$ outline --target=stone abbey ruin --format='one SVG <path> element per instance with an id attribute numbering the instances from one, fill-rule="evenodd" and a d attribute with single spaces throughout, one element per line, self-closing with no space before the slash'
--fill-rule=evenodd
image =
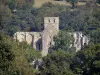
<path id="1" fill-rule="evenodd" d="M 59 31 L 59 17 L 44 17 L 44 30 L 41 32 L 16 32 L 14 35 L 14 39 L 20 41 L 18 42 L 23 42 L 24 41 L 31 45 L 34 49 L 39 50 L 41 50 L 42 56 L 46 56 L 48 53 L 49 47 L 53 45 L 54 45 L 53 37 L 57 35 Z M 82 48 L 85 44 L 88 44 L 89 40 L 87 36 L 83 35 L 85 36 L 83 36 L 82 32 L 74 32 L 70 34 L 73 35 L 74 39 L 74 40 L 73 44 L 70 45 L 76 48 L 76 52 Z"/>
<path id="2" fill-rule="evenodd" d="M 16 32 L 14 35 L 14 39 L 16 39 L 20 42 L 25 41 L 29 44 L 35 49 L 38 50 L 42 50 L 42 56 L 46 56 L 48 52 L 48 48 L 51 47 L 49 46 L 53 44 L 53 37 L 58 34 L 59 30 L 59 17 L 44 17 L 44 30 L 41 32 Z"/>

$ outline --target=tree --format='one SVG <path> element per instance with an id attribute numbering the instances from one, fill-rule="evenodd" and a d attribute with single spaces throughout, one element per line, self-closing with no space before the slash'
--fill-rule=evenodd
<path id="1" fill-rule="evenodd" d="M 21 42 L 19 46 L 21 48 L 24 50 L 25 56 L 30 64 L 32 62 L 39 59 L 40 57 L 41 59 L 41 53 L 38 51 L 34 49 L 28 44 L 26 43 L 28 42 Z"/>
<path id="2" fill-rule="evenodd" d="M 15 56 L 13 52 L 11 50 L 12 48 L 10 44 L 8 43 L 6 42 L 8 42 L 4 36 L 0 33 L 0 74 L 3 75 L 11 75 L 15 72 L 13 72 L 14 70 L 12 68 L 12 63 L 10 63 L 14 60 Z M 15 73 L 15 75 L 16 75 L 16 74 Z"/>
<path id="3" fill-rule="evenodd" d="M 15 4 L 13 4 L 17 6 L 16 8 L 19 9 L 28 9 L 32 8 L 34 4 L 34 0 L 16 0 L 17 5 Z M 12 3 L 13 1 L 13 0 L 10 2 Z"/>
<path id="4" fill-rule="evenodd" d="M 10 9 L 12 10 L 16 9 L 17 5 L 17 1 L 15 0 L 8 0 L 8 4 Z"/>
<path id="5" fill-rule="evenodd" d="M 96 0 L 98 1 L 96 2 L 100 4 L 100 0 Z"/>
<path id="6" fill-rule="evenodd" d="M 71 70 L 70 71 L 70 67 L 71 59 L 72 55 L 62 50 L 57 50 L 59 51 L 55 51 L 50 54 L 49 54 L 45 57 L 43 59 L 43 65 L 41 70 L 40 68 L 40 75 L 76 75 L 74 74 L 73 74 Z"/>
<path id="7" fill-rule="evenodd" d="M 10 16 L 11 12 L 7 4 L 9 2 L 6 0 L 1 0 L 0 3 L 0 31 L 2 31 L 2 29 L 6 26 L 2 23 L 4 23 L 3 20 L 7 20 Z"/>
<path id="8" fill-rule="evenodd" d="M 0 75 L 34 75 L 35 73 L 34 69 L 33 68 L 31 64 L 30 66 L 30 62 L 35 59 L 37 59 L 41 57 L 41 54 L 30 47 L 28 45 L 27 47 L 24 42 L 24 44 L 24 45 L 22 44 L 14 41 L 9 38 L 11 37 L 5 36 L 4 35 L 0 33 Z M 25 47 L 23 46 L 25 45 L 25 46 Z"/>
<path id="9" fill-rule="evenodd" d="M 53 48 L 53 50 L 59 50 L 59 49 L 63 50 L 68 51 L 70 46 L 72 43 L 74 39 L 73 40 L 73 36 L 71 36 L 68 32 L 64 31 L 60 31 L 58 35 L 54 38 L 54 43 L 55 41 Z"/>
<path id="10" fill-rule="evenodd" d="M 79 0 L 66 0 L 66 2 L 70 2 L 72 4 L 72 8 L 75 8 L 78 1 Z"/>
<path id="11" fill-rule="evenodd" d="M 95 30 L 91 31 L 89 35 L 90 35 L 90 42 L 96 44 L 100 43 L 100 29 Z"/>
<path id="12" fill-rule="evenodd" d="M 99 75 L 100 73 L 100 44 L 94 44 L 96 45 L 91 45 L 87 48 L 84 50 L 78 52 L 73 59 L 71 66 L 74 73 L 82 75 Z"/>

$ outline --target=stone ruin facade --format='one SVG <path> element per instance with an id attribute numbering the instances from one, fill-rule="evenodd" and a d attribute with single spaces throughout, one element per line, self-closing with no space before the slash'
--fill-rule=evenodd
<path id="1" fill-rule="evenodd" d="M 49 46 L 50 47 L 53 43 L 53 37 L 58 34 L 59 30 L 59 17 L 44 17 L 44 30 L 41 32 L 16 32 L 14 35 L 14 39 L 18 40 L 20 42 L 26 41 L 27 43 L 31 45 L 34 49 L 39 50 L 41 50 L 42 56 L 46 56 L 48 53 Z"/>
<path id="2" fill-rule="evenodd" d="M 14 39 L 19 41 L 20 42 L 26 41 L 27 43 L 31 45 L 34 49 L 39 50 L 41 50 L 42 56 L 46 56 L 48 53 L 49 47 L 52 45 L 54 45 L 53 37 L 57 35 L 59 31 L 59 17 L 44 17 L 44 30 L 41 32 L 16 32 L 14 35 Z M 82 32 L 73 32 L 71 33 L 69 32 L 72 36 L 73 34 L 74 40 L 73 44 L 71 44 L 71 47 L 75 47 L 76 48 L 76 52 L 84 47 L 85 44 L 89 45 L 88 44 L 89 40 L 87 36 L 84 35 L 84 37 Z"/>
<path id="3" fill-rule="evenodd" d="M 76 52 L 78 52 L 78 51 L 83 49 L 84 47 L 88 45 L 90 39 L 88 38 L 90 37 L 88 37 L 81 32 L 73 32 L 69 34 L 72 35 L 74 39 L 74 41 L 71 45 L 70 47 L 72 47 L 76 48 Z"/>

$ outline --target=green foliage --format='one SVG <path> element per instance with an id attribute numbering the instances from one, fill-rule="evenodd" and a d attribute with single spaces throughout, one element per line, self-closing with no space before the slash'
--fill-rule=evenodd
<path id="1" fill-rule="evenodd" d="M 69 10 L 68 7 L 61 5 L 56 5 L 58 4 L 55 5 L 49 2 L 47 3 L 45 3 L 41 8 L 37 9 L 37 11 L 35 15 L 36 17 L 35 21 L 36 27 L 36 29 L 40 31 L 43 30 L 43 21 L 44 17 L 48 17 L 46 16 L 53 17 L 58 17 L 61 12 L 64 12 Z M 54 12 L 51 12 L 52 11 Z"/>
<path id="2" fill-rule="evenodd" d="M 10 17 L 11 13 L 11 12 L 8 6 L 7 7 L 7 2 L 9 1 L 6 0 L 1 0 L 0 3 L 0 31 L 2 31 L 2 28 L 6 26 L 2 24 L 5 23 L 2 21 L 8 19 Z"/>
<path id="3" fill-rule="evenodd" d="M 72 8 L 78 7 L 77 6 L 77 4 L 78 0 L 70 0 L 71 4 L 72 4 Z"/>
<path id="4" fill-rule="evenodd" d="M 86 13 L 84 9 L 84 11 L 83 10 L 79 10 L 75 11 L 71 12 L 73 11 L 63 12 L 60 14 L 60 29 L 65 29 L 67 31 L 84 31 L 86 26 L 87 26 L 87 25 L 84 19 L 87 14 Z"/>
<path id="5" fill-rule="evenodd" d="M 94 8 L 93 15 L 94 17 L 100 21 L 100 13 L 99 15 L 100 11 L 100 8 L 96 8 L 95 10 Z"/>
<path id="6" fill-rule="evenodd" d="M 34 49 L 28 44 L 25 42 L 21 42 L 19 46 L 21 48 L 24 50 L 25 56 L 30 63 L 33 62 L 33 61 L 39 59 L 37 58 L 41 58 L 41 56 L 40 52 Z"/>
<path id="7" fill-rule="evenodd" d="M 64 51 L 60 50 L 56 51 L 55 51 L 50 54 L 47 55 L 49 56 L 44 57 L 43 60 L 43 66 L 41 70 L 40 68 L 40 75 L 76 75 L 72 73 L 70 69 L 70 67 L 71 59 L 72 55 Z"/>
<path id="8" fill-rule="evenodd" d="M 10 5 L 12 9 L 12 6 L 11 5 L 15 6 L 16 8 L 14 9 L 18 8 L 16 9 L 28 9 L 32 8 L 33 4 L 34 4 L 34 0 L 8 0 L 10 1 L 9 4 L 10 2 L 9 7 Z"/>
<path id="9" fill-rule="evenodd" d="M 70 2 L 70 0 L 65 0 L 66 2 Z"/>
<path id="10" fill-rule="evenodd" d="M 93 30 L 90 34 L 90 42 L 96 44 L 100 43 L 100 29 L 96 30 Z"/>
<path id="11" fill-rule="evenodd" d="M 55 50 L 59 50 L 59 49 L 63 50 L 68 51 L 70 46 L 72 43 L 74 39 L 73 36 L 68 33 L 69 32 L 64 31 L 60 31 L 58 35 L 54 38 L 54 42 L 55 42 L 53 49 Z"/>
<path id="12" fill-rule="evenodd" d="M 79 51 L 73 59 L 72 65 L 70 66 L 72 66 L 72 70 L 77 74 L 88 75 L 99 75 L 100 73 L 100 44 L 95 44 L 97 45 L 90 45 L 89 47 L 82 51 Z"/>
<path id="13" fill-rule="evenodd" d="M 100 0 L 96 0 L 98 4 L 99 3 L 100 5 Z"/>
<path id="14" fill-rule="evenodd" d="M 54 51 L 47 56 L 43 58 L 43 66 L 40 70 L 40 75 L 49 75 L 47 74 L 52 75 L 99 75 L 100 73 L 100 44 L 94 44 L 96 45 L 91 45 L 84 49 L 84 50 L 77 52 L 74 56 L 73 54 L 69 54 L 68 52 L 61 50 Z"/>
<path id="15" fill-rule="evenodd" d="M 9 1 L 8 4 L 10 9 L 12 10 L 16 9 L 17 5 L 17 1 L 15 0 L 7 0 Z"/>
<path id="16" fill-rule="evenodd" d="M 35 22 L 34 17 L 35 19 L 34 14 L 31 13 L 31 9 L 33 9 L 33 4 L 34 0 L 9 0 L 7 1 L 2 1 L 0 4 L 0 14 L 1 12 L 0 19 L 0 31 L 2 31 L 2 32 L 7 34 L 12 35 L 16 32 L 19 31 L 30 31 L 35 30 L 35 26 L 36 27 L 34 23 L 35 23 L 34 20 Z"/>
<path id="17" fill-rule="evenodd" d="M 34 18 L 35 19 L 34 15 L 31 13 L 31 10 L 19 10 L 15 13 L 13 13 L 13 15 L 9 17 L 5 16 L 3 16 L 1 26 L 2 24 L 2 28 L 1 28 L 3 32 L 5 32 L 7 34 L 13 35 L 15 32 L 20 31 L 31 31 L 35 30 L 36 26 L 34 20 L 35 22 Z M 24 13 L 24 14 L 23 15 L 23 13 Z"/>
<path id="18" fill-rule="evenodd" d="M 13 8 L 12 5 L 17 6 L 16 7 L 16 11 L 14 13 L 13 11 L 9 9 L 10 5 L 9 6 L 9 7 L 3 5 L 8 2 L 4 1 L 5 2 L 0 8 L 3 7 L 1 11 L 0 10 L 1 14 L 3 12 L 2 16 L 1 21 L 0 31 L 4 32 L 8 34 L 12 35 L 17 31 L 42 31 L 44 27 L 43 22 L 43 18 L 49 16 L 53 17 L 55 16 L 60 17 L 60 29 L 65 29 L 67 31 L 73 31 L 71 30 L 76 31 L 82 31 L 86 33 L 90 31 L 95 29 L 100 28 L 100 18 L 99 16 L 100 10 L 97 6 L 97 8 L 93 8 L 93 11 L 92 9 L 88 7 L 87 9 L 86 7 L 80 8 L 75 9 L 77 10 L 71 11 L 70 12 L 70 8 L 62 5 L 54 4 L 53 4 L 49 2 L 50 3 L 45 3 L 42 7 L 37 9 L 33 7 L 31 3 L 34 1 L 32 0 L 20 0 L 22 1 L 18 0 L 16 3 L 16 0 L 9 0 L 9 2 L 11 5 L 11 7 L 14 9 L 15 7 Z M 78 1 L 73 1 L 76 2 Z M 29 9 L 28 7 L 29 4 Z M 5 9 L 7 10 L 4 10 Z"/>
<path id="19" fill-rule="evenodd" d="M 55 16 L 60 17 L 60 29 L 65 30 L 67 30 L 65 31 L 60 31 L 60 33 L 55 38 L 55 46 L 53 47 L 55 51 L 50 54 L 46 57 L 43 58 L 43 66 L 41 70 L 40 68 L 40 74 L 43 75 L 73 75 L 77 74 L 82 75 L 100 75 L 100 45 L 93 45 L 89 46 L 86 50 L 78 52 L 74 57 L 73 55 L 73 60 L 70 58 L 72 58 L 71 54 L 67 53 L 68 51 L 69 53 L 69 47 L 73 40 L 73 37 L 68 34 L 66 31 L 83 31 L 84 33 L 89 35 L 91 41 L 89 42 L 96 44 L 100 43 L 100 8 L 87 8 L 83 6 L 81 7 L 83 8 L 78 8 L 72 11 L 70 11 L 70 8 L 66 7 L 66 6 L 49 3 L 44 4 L 41 8 L 33 8 L 33 1 L 35 0 L 1 0 L 0 5 L 0 32 L 1 32 L 12 35 L 17 31 L 42 31 L 43 29 L 43 18 L 48 16 L 53 17 Z M 29 65 L 29 63 L 36 59 L 41 58 L 41 56 L 40 52 L 36 51 L 33 49 L 28 45 L 24 43 L 16 43 L 7 37 L 1 34 L 0 35 L 0 75 L 33 75 L 34 73 L 33 67 Z M 77 1 L 78 0 L 73 0 L 69 1 L 71 2 L 73 8 L 76 7 Z M 16 9 L 16 11 L 15 12 L 12 10 Z M 98 1 L 100 4 L 99 0 Z M 75 74 L 72 73 L 74 72 Z"/>
<path id="20" fill-rule="evenodd" d="M 15 56 L 14 53 L 10 50 L 13 50 L 10 48 L 12 48 L 10 44 L 8 42 L 6 38 L 8 37 L 4 38 L 4 37 L 0 32 L 0 75 L 12 75 L 13 74 L 12 63 L 10 63 L 14 60 Z"/>
<path id="21" fill-rule="evenodd" d="M 72 8 L 75 8 L 77 5 L 78 0 L 66 0 L 66 2 L 70 2 L 72 6 Z"/>
<path id="22" fill-rule="evenodd" d="M 33 62 L 31 61 L 37 59 L 41 57 L 41 54 L 30 47 L 24 43 L 25 44 L 19 43 L 17 41 L 17 43 L 9 38 L 10 37 L 5 36 L 1 34 L 0 35 L 0 75 L 33 75 L 35 74 L 34 70 L 30 64 L 29 63 L 29 62 Z"/>
<path id="23" fill-rule="evenodd" d="M 100 28 L 100 20 L 99 15 L 100 11 L 99 13 L 100 9 L 98 8 L 93 8 L 95 9 L 87 8 L 85 9 L 81 8 L 83 9 L 78 9 L 74 11 L 64 12 L 63 11 L 61 15 L 60 16 L 60 29 L 65 29 L 67 31 L 81 31 L 85 33 L 85 34 L 89 34 L 92 30 L 96 30 L 96 29 Z"/>

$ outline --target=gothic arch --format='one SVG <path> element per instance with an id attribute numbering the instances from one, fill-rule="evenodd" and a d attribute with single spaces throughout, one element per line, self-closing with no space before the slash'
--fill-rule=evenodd
<path id="1" fill-rule="evenodd" d="M 56 21 L 56 19 L 54 17 L 53 20 L 54 24 Z"/>
<path id="2" fill-rule="evenodd" d="M 42 38 L 40 38 L 36 43 L 36 50 L 42 50 Z"/>
<path id="3" fill-rule="evenodd" d="M 32 35 L 30 33 L 26 33 L 25 37 L 26 35 L 26 42 L 29 44 L 31 44 L 32 40 Z"/>
<path id="4" fill-rule="evenodd" d="M 21 36 L 18 38 L 20 42 L 26 41 L 25 40 L 25 35 L 22 33 L 18 34 Z"/>
<path id="5" fill-rule="evenodd" d="M 51 21 L 49 17 L 48 19 L 48 23 L 52 22 Z"/>

